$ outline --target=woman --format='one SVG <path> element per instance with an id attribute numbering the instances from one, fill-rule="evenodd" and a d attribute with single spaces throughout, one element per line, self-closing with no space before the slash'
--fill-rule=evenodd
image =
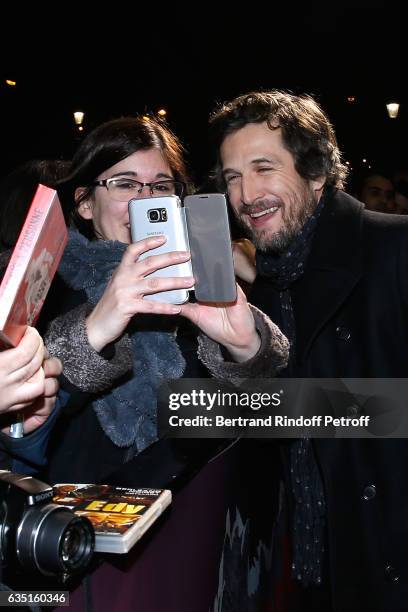
<path id="1" fill-rule="evenodd" d="M 105 123 L 88 135 L 74 157 L 69 178 L 61 186 L 61 196 L 66 210 L 77 229 L 73 231 L 59 272 L 71 291 L 67 299 L 67 310 L 77 304 L 81 305 L 53 322 L 47 337 L 47 347 L 63 360 L 65 375 L 71 383 L 92 394 L 81 398 L 82 406 L 75 415 L 70 414 L 54 434 L 54 452 L 51 458 L 51 479 L 92 482 L 103 477 L 156 440 L 156 390 L 161 379 L 204 375 L 203 362 L 214 374 L 226 376 L 268 375 L 286 363 L 288 349 L 286 340 L 275 326 L 259 312 L 249 306 L 243 293 L 239 291 L 236 303 L 228 307 L 208 306 L 196 303 L 178 305 L 166 304 L 147 299 L 151 293 L 194 286 L 194 278 L 148 278 L 151 272 L 189 259 L 189 253 L 175 252 L 156 256 L 153 250 L 163 243 L 163 238 L 150 238 L 131 244 L 128 210 L 128 201 L 132 198 L 171 194 L 183 196 L 187 178 L 180 144 L 170 131 L 154 121 L 137 118 L 122 118 Z M 224 364 L 219 343 L 234 363 Z M 198 352 L 202 363 L 198 362 L 195 326 L 204 334 L 198 341 Z M 107 371 L 107 385 L 100 385 L 100 374 Z M 78 343 L 82 346 L 82 361 L 78 363 Z M 149 257 L 139 262 L 140 254 L 150 251 Z M 112 386 L 111 379 L 116 371 L 119 380 Z M 194 325 L 180 324 L 181 316 Z"/>

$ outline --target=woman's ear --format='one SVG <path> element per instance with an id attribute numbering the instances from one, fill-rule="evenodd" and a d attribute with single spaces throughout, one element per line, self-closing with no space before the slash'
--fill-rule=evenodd
<path id="1" fill-rule="evenodd" d="M 89 199 L 84 199 L 80 204 L 77 209 L 79 215 L 84 219 L 89 220 L 93 218 L 93 214 L 92 207 L 91 203 Z M 75 190 L 75 201 L 77 202 L 81 197 L 86 190 L 84 187 L 80 187 Z"/>

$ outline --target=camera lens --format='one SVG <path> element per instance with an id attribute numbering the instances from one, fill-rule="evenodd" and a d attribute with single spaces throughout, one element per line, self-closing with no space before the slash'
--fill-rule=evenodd
<path id="1" fill-rule="evenodd" d="M 61 554 L 62 558 L 66 563 L 81 556 L 82 540 L 81 536 L 81 532 L 78 528 L 78 526 L 74 526 L 70 525 L 67 529 L 63 537 L 61 545 Z"/>
<path id="2" fill-rule="evenodd" d="M 149 210 L 149 219 L 151 222 L 155 222 L 159 221 L 160 217 L 159 211 L 157 210 Z"/>
<path id="3" fill-rule="evenodd" d="M 84 561 L 88 561 L 93 550 L 93 529 L 91 526 L 92 536 L 90 540 L 89 535 L 89 527 L 82 517 L 76 517 L 69 525 L 63 535 L 60 547 L 60 557 L 65 565 L 69 572 L 74 571 L 78 569 L 82 569 Z M 76 521 L 76 518 L 80 520 Z"/>
<path id="4" fill-rule="evenodd" d="M 18 529 L 17 540 L 17 555 L 22 566 L 31 570 L 35 568 L 45 575 L 70 574 L 85 569 L 91 558 L 94 548 L 94 532 L 91 524 L 86 518 L 77 516 L 68 508 L 51 504 L 39 507 L 35 507 L 27 511 Z"/>

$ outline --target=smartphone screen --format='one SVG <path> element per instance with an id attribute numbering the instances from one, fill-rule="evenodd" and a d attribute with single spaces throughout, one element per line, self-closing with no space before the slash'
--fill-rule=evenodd
<path id="1" fill-rule="evenodd" d="M 198 301 L 207 302 L 235 302 L 237 295 L 227 206 L 226 197 L 222 194 L 197 194 L 185 197 L 184 204 L 186 215 L 192 264 L 195 281 L 195 295 Z"/>
<path id="2" fill-rule="evenodd" d="M 188 251 L 189 247 L 184 209 L 182 208 L 180 200 L 176 195 L 150 198 L 136 198 L 129 201 L 129 214 L 132 242 L 136 242 L 145 238 L 160 235 L 165 235 L 167 240 L 164 244 L 157 248 L 141 255 L 140 259 L 173 251 Z M 189 291 L 184 289 L 176 289 L 158 293 L 146 295 L 145 299 L 168 303 L 179 304 L 185 303 L 189 297 Z M 179 277 L 192 275 L 191 261 L 183 263 L 172 265 L 154 272 L 148 276 L 163 277 Z"/>

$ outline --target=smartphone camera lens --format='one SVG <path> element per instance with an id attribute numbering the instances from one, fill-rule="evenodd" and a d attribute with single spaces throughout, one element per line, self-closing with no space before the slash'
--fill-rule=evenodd
<path id="1" fill-rule="evenodd" d="M 153 209 L 148 211 L 148 217 L 151 223 L 152 222 L 156 222 L 160 220 L 160 214 L 158 210 L 157 209 Z"/>
<path id="2" fill-rule="evenodd" d="M 161 209 L 161 220 L 164 222 L 168 221 L 167 220 L 167 210 L 165 209 Z"/>

